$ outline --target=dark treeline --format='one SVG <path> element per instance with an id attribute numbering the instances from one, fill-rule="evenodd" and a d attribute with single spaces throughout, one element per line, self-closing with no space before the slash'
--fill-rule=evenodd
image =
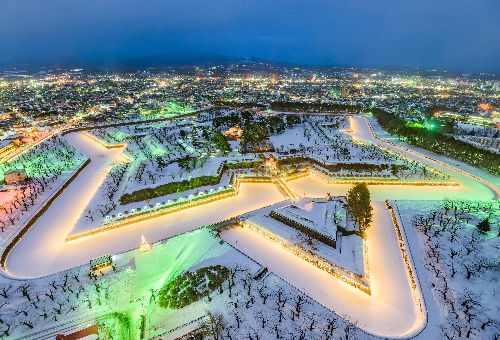
<path id="1" fill-rule="evenodd" d="M 409 126 L 406 121 L 382 109 L 374 108 L 371 111 L 381 126 L 389 132 L 393 134 L 398 135 L 400 139 L 408 143 L 436 153 L 442 155 L 450 157 L 467 163 L 482 169 L 494 175 L 500 175 L 500 156 L 497 154 L 488 150 L 482 149 L 468 143 L 461 141 L 437 131 L 430 131 L 424 128 Z"/>
<path id="2" fill-rule="evenodd" d="M 291 157 L 283 159 L 278 160 L 278 163 L 280 166 L 285 165 L 296 165 L 309 162 L 320 166 L 326 169 L 331 172 L 348 171 L 358 172 L 363 171 L 378 172 L 390 169 L 394 173 L 400 170 L 404 170 L 408 168 L 406 165 L 390 164 L 380 164 L 358 163 L 348 163 L 326 164 L 322 163 L 317 160 L 313 158 L 305 157 L 297 156 L 299 157 Z"/>
<path id="3" fill-rule="evenodd" d="M 229 163 L 225 166 L 229 169 L 249 169 L 258 167 L 262 164 L 261 163 L 260 161 L 241 161 L 243 162 L 233 163 Z"/>
<path id="4" fill-rule="evenodd" d="M 220 183 L 220 176 L 201 176 L 199 177 L 195 177 L 178 182 L 172 182 L 158 186 L 154 188 L 147 188 L 128 193 L 123 194 L 120 199 L 120 204 L 124 205 L 130 203 L 143 201 L 177 192 L 181 192 L 198 187 L 209 185 L 215 185 Z"/>
<path id="5" fill-rule="evenodd" d="M 172 182 L 152 188 L 147 188 L 138 190 L 131 193 L 126 193 L 122 195 L 119 201 L 123 205 L 136 202 L 144 201 L 158 197 L 174 193 L 179 193 L 187 190 L 209 185 L 216 185 L 220 183 L 223 171 L 230 169 L 251 168 L 261 164 L 257 161 L 243 161 L 241 162 L 231 163 L 223 165 L 222 169 L 219 173 L 219 175 L 194 177 L 189 179 L 178 182 Z"/>
<path id="6" fill-rule="evenodd" d="M 262 104 L 254 103 L 242 103 L 231 101 L 214 101 L 213 100 L 212 105 L 216 106 L 220 106 L 224 107 L 227 106 L 241 108 L 249 108 L 247 109 L 253 108 L 262 109 L 266 109 L 266 105 Z"/>
<path id="7" fill-rule="evenodd" d="M 332 113 L 339 112 L 343 112 L 347 111 L 351 113 L 358 113 L 362 111 L 362 106 L 356 105 L 343 104 L 333 103 L 319 103 L 297 102 L 272 102 L 269 108 L 273 110 L 280 111 L 305 112 L 328 112 Z"/>
<path id="8" fill-rule="evenodd" d="M 268 216 L 270 217 L 305 234 L 312 238 L 317 240 L 322 243 L 335 249 L 336 249 L 336 240 L 335 240 L 312 229 L 294 220 L 290 219 L 275 212 L 271 211 Z"/>
<path id="9" fill-rule="evenodd" d="M 212 126 L 216 129 L 225 129 L 233 126 L 237 126 L 244 127 L 250 124 L 254 121 L 254 114 L 249 111 L 242 111 L 240 112 L 232 112 L 226 115 L 216 117 L 212 118 Z"/>
<path id="10" fill-rule="evenodd" d="M 272 110 L 281 111 L 304 112 L 342 112 L 347 111 L 351 113 L 358 113 L 362 111 L 362 106 L 356 105 L 332 103 L 321 103 L 299 102 L 271 102 L 269 106 L 258 103 L 242 103 L 230 101 L 218 101 L 211 104 L 218 106 L 227 106 L 239 108 L 255 108 L 264 110 L 268 108 Z"/>

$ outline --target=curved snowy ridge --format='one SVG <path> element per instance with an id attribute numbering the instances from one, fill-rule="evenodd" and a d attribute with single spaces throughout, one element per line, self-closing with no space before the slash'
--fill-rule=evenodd
<path id="1" fill-rule="evenodd" d="M 3 247 L 2 254 L 0 258 L 0 265 L 3 270 L 6 271 L 5 264 L 8 256 L 11 251 L 22 238 L 44 213 L 49 209 L 52 204 L 86 167 L 91 163 L 91 159 L 87 159 L 74 173 L 56 192 L 51 195 L 51 196 L 37 212 L 29 220 L 18 232 L 12 235 L 7 245 Z"/>
<path id="2" fill-rule="evenodd" d="M 419 317 L 417 322 L 420 322 L 420 327 L 417 326 L 415 330 L 406 335 L 406 337 L 411 338 L 420 334 L 427 324 L 428 316 L 427 307 L 425 303 L 425 299 L 421 289 L 421 286 L 417 271 L 416 271 L 413 258 L 410 247 L 408 245 L 408 239 L 401 220 L 396 204 L 392 204 L 386 203 L 387 207 L 390 212 L 399 242 L 398 242 L 411 283 L 412 292 L 412 296 L 415 302 L 414 307 L 416 309 L 416 313 Z"/>

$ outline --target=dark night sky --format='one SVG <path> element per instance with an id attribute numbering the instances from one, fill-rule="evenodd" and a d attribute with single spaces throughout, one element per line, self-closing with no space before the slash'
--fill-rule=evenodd
<path id="1" fill-rule="evenodd" d="M 318 1 L 314 0 L 288 1 L 256 0 L 1 0 L 0 5 L 0 59 L 27 59 L 76 58 L 102 60 L 115 60 L 161 53 L 191 51 L 216 53 L 229 56 L 262 58 L 272 60 L 308 64 L 386 67 L 415 67 L 470 71 L 500 72 L 500 0 L 356 0 L 348 1 L 332 0 Z"/>

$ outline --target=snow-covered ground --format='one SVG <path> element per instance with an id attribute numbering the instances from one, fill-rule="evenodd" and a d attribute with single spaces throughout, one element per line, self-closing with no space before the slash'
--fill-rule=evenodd
<path id="1" fill-rule="evenodd" d="M 498 254 L 500 213 L 498 201 L 444 200 L 446 201 L 397 201 L 396 204 L 413 256 L 428 314 L 428 324 L 419 337 L 423 339 L 455 339 L 459 338 L 496 339 L 500 333 L 500 321 L 498 317 L 500 310 L 498 299 L 498 273 L 500 261 Z M 489 219 L 491 231 L 484 233 L 478 232 L 477 225 L 484 219 Z"/>
<path id="2" fill-rule="evenodd" d="M 469 179 L 465 179 L 460 186 L 423 186 L 401 185 L 369 185 L 370 194 L 372 200 L 398 199 L 419 200 L 431 198 L 436 199 L 441 199 L 446 197 L 465 198 L 476 198 L 493 199 L 493 193 L 489 188 L 482 184 Z M 301 196 L 312 197 L 324 197 L 328 192 L 333 196 L 344 196 L 352 186 L 351 184 L 328 184 L 312 176 L 302 178 L 287 182 L 288 186 L 294 191 Z"/>
<path id="3" fill-rule="evenodd" d="M 221 236 L 233 246 L 252 258 L 311 298 L 365 330 L 383 337 L 403 337 L 419 331 L 425 324 L 414 300 L 414 295 L 392 222 L 383 202 L 386 198 L 412 200 L 454 198 L 474 198 L 488 200 L 497 197 L 498 188 L 492 184 L 478 182 L 474 177 L 455 172 L 453 168 L 416 155 L 411 150 L 393 149 L 404 156 L 418 161 L 451 175 L 461 184 L 457 187 L 391 186 L 370 186 L 375 216 L 373 224 L 368 231 L 368 258 L 371 289 L 371 297 L 337 278 L 300 259 L 277 244 L 245 228 L 231 228 Z M 13 249 L 6 261 L 7 274 L 18 278 L 39 277 L 87 263 L 90 259 L 106 254 L 117 254 L 139 246 L 142 234 L 150 242 L 167 238 L 207 225 L 282 201 L 284 197 L 273 184 L 243 183 L 237 196 L 70 242 L 63 242 L 113 164 L 123 162 L 119 149 L 107 149 L 80 133 L 71 133 L 65 137 L 93 161 L 53 204 Z M 350 186 L 326 184 L 312 177 L 307 177 L 287 182 L 288 186 L 301 196 L 322 197 L 329 193 L 333 196 L 345 195 Z M 363 117 L 353 117 L 352 121 L 353 139 L 379 145 L 384 143 L 375 141 Z M 404 224 L 410 248 L 416 263 L 417 275 L 421 280 L 428 275 L 428 269 L 419 263 L 421 251 L 415 245 L 418 239 L 414 230 Z M 439 302 L 423 288 L 428 315 L 437 319 Z M 419 337 L 423 339 L 436 337 L 435 327 L 427 327 Z M 47 285 L 47 279 L 30 280 L 40 288 Z M 159 266 L 153 256 L 150 264 L 151 268 Z M 250 319 L 247 314 L 246 319 L 253 323 L 252 330 L 259 318 Z M 137 263 L 135 257 L 127 254 L 130 263 Z M 437 325 L 435 320 L 429 320 L 429 325 Z M 323 307 L 315 307 L 310 312 L 318 311 Z M 315 315 L 328 315 L 324 310 Z M 198 265 L 194 262 L 185 268 Z M 271 311 L 261 306 L 261 311 Z M 157 274 L 168 276 L 166 272 Z"/>
<path id="4" fill-rule="evenodd" d="M 54 136 L 41 142 L 31 149 L 4 164 L 0 168 L 0 177 L 7 169 L 24 169 L 29 179 L 21 183 L 9 185 L 4 184 L 0 185 L 0 226 L 1 230 L 0 239 L 2 244 L 14 236 L 33 216 L 71 177 L 79 168 L 83 166 L 87 158 L 77 149 L 58 136 Z"/>
<path id="5" fill-rule="evenodd" d="M 383 202 L 378 202 L 374 205 L 374 222 L 372 227 L 367 231 L 369 268 L 371 285 L 371 296 L 317 268 L 306 261 L 298 258 L 284 248 L 270 240 L 245 228 L 233 228 L 221 234 L 223 239 L 290 283 L 323 305 L 341 315 L 345 315 L 350 322 L 357 322 L 358 327 L 378 335 L 392 337 L 402 337 L 415 331 L 423 326 L 419 319 L 413 302 L 411 288 L 398 244 L 393 224 Z"/>
<path id="6" fill-rule="evenodd" d="M 308 158 L 314 160 L 314 166 L 320 167 L 321 171 L 326 171 L 325 167 L 340 164 L 341 168 L 329 173 L 334 176 L 347 177 L 351 176 L 373 177 L 388 177 L 402 181 L 429 180 L 441 182 L 453 181 L 450 175 L 437 170 L 431 166 L 424 166 L 408 157 L 379 144 L 373 143 L 373 139 L 369 140 L 361 140 L 350 135 L 352 131 L 351 129 L 345 130 L 335 128 L 327 121 L 333 117 L 346 120 L 348 127 L 354 121 L 351 117 L 339 116 L 308 116 L 301 125 L 287 129 L 285 133 L 270 135 L 270 141 L 278 152 L 277 159 L 284 159 L 294 155 Z M 369 167 L 365 169 L 364 165 L 375 165 L 379 170 Z M 357 166 L 349 166 L 345 165 L 359 165 Z"/>
<path id="7" fill-rule="evenodd" d="M 108 253 L 115 254 L 139 246 L 142 234 L 149 241 L 154 241 L 173 236 L 183 232 L 196 229 L 204 225 L 209 225 L 283 200 L 284 198 L 273 184 L 241 183 L 239 196 L 229 198 L 139 223 L 69 242 L 63 242 L 66 236 L 93 193 L 101 177 L 86 169 L 77 179 L 82 181 L 72 183 L 30 230 L 14 248 L 8 257 L 6 266 L 9 273 L 17 277 L 37 277 L 46 275 L 87 263 L 91 259 Z M 107 152 L 118 153 L 116 149 L 105 149 L 94 143 L 94 151 L 98 154 Z M 100 165 L 92 162 L 89 166 L 94 165 L 98 168 L 105 167 L 104 162 Z M 76 135 L 72 141 L 76 142 L 80 135 Z M 69 203 L 74 209 L 67 209 Z M 84 143 L 90 143 L 85 138 Z M 86 150 L 89 155 L 90 150 Z"/>
<path id="8" fill-rule="evenodd" d="M 245 226 L 248 225 L 269 235 L 295 248 L 304 249 L 317 256 L 311 256 L 320 261 L 324 259 L 337 265 L 342 268 L 359 275 L 363 275 L 363 262 L 361 239 L 357 247 L 349 247 L 348 243 L 344 248 L 344 257 L 338 251 L 319 242 L 314 240 L 308 240 L 303 234 L 296 230 L 286 226 L 266 216 L 254 215 L 245 219 Z M 356 261 L 352 258 L 354 254 L 349 254 L 351 249 L 359 250 L 361 256 L 358 258 L 362 261 Z"/>
<path id="9" fill-rule="evenodd" d="M 197 142 L 196 140 L 208 134 L 209 125 L 188 119 L 175 124 L 171 122 L 159 122 L 92 130 L 88 133 L 109 145 L 123 142 L 125 146 L 124 152 L 132 161 L 126 164 L 117 165 L 110 170 L 78 220 L 76 226 L 71 230 L 71 234 L 94 229 L 107 217 L 144 207 L 145 201 L 120 205 L 120 198 L 124 195 L 131 195 L 135 192 L 149 188 L 153 189 L 169 183 L 202 176 L 218 176 L 221 170 L 223 160 L 241 159 L 245 156 L 236 156 L 210 157 L 193 158 L 194 163 L 187 167 L 180 165 L 180 159 L 188 155 L 177 142 L 181 135 L 192 142 L 203 156 L 214 151 L 214 146 L 209 141 Z M 338 162 L 342 156 L 347 163 L 378 161 L 388 162 L 393 165 L 403 162 L 408 170 L 398 170 L 397 177 L 388 170 L 384 170 L 376 174 L 357 171 L 364 176 L 372 175 L 376 178 L 382 174 L 386 177 L 404 181 L 416 178 L 422 180 L 424 168 L 416 162 L 409 162 L 408 158 L 402 157 L 391 151 L 385 151 L 367 142 L 352 142 L 352 137 L 332 126 L 348 128 L 352 119 L 345 116 L 311 116 L 303 127 L 291 127 L 283 134 L 272 134 L 271 139 L 281 139 L 288 149 L 296 144 L 290 142 L 298 142 L 302 138 L 309 156 L 328 163 L 328 157 L 333 156 Z M 341 144 L 347 152 L 338 153 L 338 148 L 322 148 L 318 140 L 328 144 L 331 139 Z M 181 193 L 159 196 L 152 204 L 177 199 Z M 215 189 L 209 186 L 181 192 L 183 196 L 195 194 L 200 190 Z M 346 172 L 342 170 L 336 175 L 345 176 L 353 176 L 352 171 Z M 323 156 L 314 154 L 319 150 L 321 154 L 327 152 L 326 161 Z M 300 136 L 293 137 L 295 129 L 299 129 Z M 433 175 L 432 181 L 441 179 Z M 222 185 L 228 185 L 225 177 Z M 434 171 L 429 169 L 426 177 Z M 301 142 L 300 147 L 305 148 Z M 320 130 L 315 123 L 319 124 Z"/>
<path id="10" fill-rule="evenodd" d="M 135 210 L 142 209 L 147 205 L 145 201 L 119 205 L 108 199 L 107 193 L 111 191 L 104 185 L 108 183 L 105 181 L 88 203 L 85 209 L 85 214 L 80 217 L 68 235 L 74 235 L 83 232 L 95 229 L 101 226 L 102 222 L 106 221 L 105 216 L 115 216 L 126 211 L 131 212 Z M 155 205 L 176 200 L 180 198 L 186 200 L 190 197 L 197 196 L 201 192 L 207 191 L 204 197 L 211 195 L 215 195 L 219 192 L 224 191 L 224 186 L 230 185 L 230 175 L 224 173 L 221 177 L 221 181 L 216 185 L 204 186 L 162 196 L 151 200 L 149 204 L 155 206 Z M 113 188 L 112 181 L 108 187 Z M 113 167 L 112 171 L 117 167 Z M 110 179 L 107 176 L 106 180 Z M 133 216 L 131 213 L 129 216 Z"/>
<path id="11" fill-rule="evenodd" d="M 470 184 L 479 180 L 479 184 L 486 184 L 491 188 L 495 198 L 500 197 L 500 177 L 495 176 L 468 164 L 451 158 L 435 154 L 430 151 L 407 144 L 399 140 L 398 137 L 391 135 L 382 129 L 374 117 L 366 117 L 358 116 L 353 118 L 356 127 L 354 136 L 361 139 L 365 138 L 373 141 L 374 139 L 365 121 L 370 123 L 377 137 L 399 146 L 396 150 L 401 153 L 407 155 L 412 158 L 417 159 L 424 164 L 429 164 L 444 172 L 452 172 L 459 182 Z M 479 195 L 468 197 L 472 199 L 489 199 L 491 198 Z M 387 146 L 387 143 L 375 141 L 377 143 Z M 423 157 L 417 155 L 417 154 L 425 156 Z"/>
<path id="12" fill-rule="evenodd" d="M 339 242 L 337 248 L 324 244 L 313 238 L 309 238 L 303 233 L 276 220 L 268 215 L 272 212 L 282 213 L 286 210 L 294 206 L 301 206 L 311 212 L 315 210 L 316 215 L 308 214 L 309 217 L 314 218 L 321 223 L 315 224 L 303 225 L 307 226 L 323 235 L 331 236 L 333 240 L 337 239 L 336 228 L 332 216 L 334 207 L 339 209 L 344 218 L 340 220 L 340 226 L 349 230 L 353 229 L 351 221 L 347 225 L 345 208 L 337 206 L 339 202 L 331 201 L 327 202 L 321 199 L 296 199 L 260 209 L 256 211 L 242 215 L 241 219 L 245 226 L 249 226 L 280 240 L 280 241 L 305 254 L 330 268 L 334 266 L 334 271 L 350 277 L 355 275 L 357 280 L 364 283 L 362 278 L 365 274 L 365 265 L 363 253 L 363 243 L 361 237 L 354 235 L 342 237 L 341 243 Z M 304 221 L 291 214 L 290 219 L 300 222 Z M 324 214 L 317 214 L 321 210 Z M 325 214 L 328 220 L 325 222 Z M 329 204 L 331 208 L 327 210 Z"/>
<path id="13" fill-rule="evenodd" d="M 336 199 L 336 198 L 330 201 L 316 200 L 300 200 L 289 206 L 275 210 L 275 212 L 285 217 L 295 220 L 309 228 L 315 230 L 324 235 L 328 236 L 333 239 L 337 237 L 336 233 L 338 227 L 346 228 L 346 210 L 344 206 L 346 200 Z M 338 215 L 339 217 L 335 221 L 334 223 L 334 218 Z"/>

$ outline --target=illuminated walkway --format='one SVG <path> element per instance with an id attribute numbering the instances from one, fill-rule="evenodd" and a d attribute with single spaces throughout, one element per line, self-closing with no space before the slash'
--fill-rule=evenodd
<path id="1" fill-rule="evenodd" d="M 369 296 L 295 257 L 277 246 L 246 230 L 230 231 L 222 237 L 235 246 L 238 239 L 238 248 L 326 306 L 354 321 L 358 321 L 360 327 L 369 332 L 392 337 L 410 333 L 420 326 L 409 291 L 409 285 L 392 224 L 382 203 L 385 199 L 432 200 L 448 197 L 475 199 L 493 199 L 500 191 L 497 186 L 488 187 L 465 175 L 452 173 L 461 185 L 457 187 L 416 187 L 400 185 L 380 186 L 370 186 L 375 212 L 374 224 L 368 232 L 370 269 L 373 295 Z M 20 278 L 33 278 L 47 275 L 87 263 L 92 258 L 109 253 L 114 254 L 138 247 L 141 234 L 150 242 L 166 238 L 284 200 L 275 185 L 243 182 L 238 196 L 95 235 L 87 238 L 64 243 L 64 239 L 111 165 L 120 160 L 120 149 L 106 149 L 80 132 L 67 134 L 65 138 L 92 159 L 91 163 L 54 203 L 14 248 L 7 259 L 6 267 L 9 275 Z M 326 192 L 336 195 L 345 195 L 351 185 L 340 185 L 326 184 L 310 176 L 286 183 L 296 194 L 314 197 L 324 197 Z M 381 144 L 373 138 L 365 120 L 361 117 L 354 117 L 352 121 L 354 138 Z M 409 157 L 431 165 L 451 174 L 453 169 L 441 168 L 408 152 Z M 270 257 L 280 261 L 269 261 Z"/>
<path id="2" fill-rule="evenodd" d="M 404 148 L 397 146 L 392 146 L 389 144 L 375 139 L 370 130 L 367 120 L 362 116 L 352 116 L 351 121 L 353 131 L 352 135 L 354 139 L 368 141 L 376 145 L 391 149 L 409 158 L 414 159 L 424 164 L 427 164 L 443 172 L 453 175 L 460 184 L 460 193 L 457 192 L 458 195 L 467 194 L 466 196 L 455 196 L 470 199 L 483 199 L 481 200 L 497 199 L 500 195 L 500 187 L 483 180 L 480 182 L 474 179 L 475 176 L 471 175 L 460 169 L 441 162 L 438 163 L 421 156 L 423 153 L 431 155 L 432 153 L 424 150 L 418 151 L 409 144 Z M 433 196 L 419 199 L 440 199 Z M 456 165 L 460 161 L 453 161 Z M 434 155 L 435 159 L 441 156 Z M 453 189 L 451 191 L 453 196 Z"/>
<path id="3" fill-rule="evenodd" d="M 128 226 L 94 235 L 90 237 L 69 242 L 63 241 L 111 165 L 121 160 L 120 149 L 107 149 L 78 131 L 65 136 L 69 142 L 79 149 L 93 161 L 69 186 L 13 249 L 7 258 L 6 267 L 10 275 L 23 278 L 44 276 L 83 264 L 88 263 L 90 259 L 109 253 L 114 254 L 130 250 L 139 246 L 142 234 L 150 242 L 170 237 L 256 209 L 284 200 L 276 186 L 267 184 L 241 183 L 240 194 L 237 196 Z"/>
<path id="4" fill-rule="evenodd" d="M 393 337 L 408 334 L 419 329 L 423 324 L 414 308 L 410 285 L 396 237 L 395 230 L 384 202 L 374 202 L 374 224 L 367 232 L 368 240 L 368 254 L 372 296 L 365 293 L 321 270 L 309 263 L 298 258 L 289 251 L 276 243 L 247 228 L 231 228 L 221 234 L 223 239 L 290 283 L 328 308 L 341 315 L 345 315 L 353 322 L 357 321 L 359 327 L 375 334 Z"/>

